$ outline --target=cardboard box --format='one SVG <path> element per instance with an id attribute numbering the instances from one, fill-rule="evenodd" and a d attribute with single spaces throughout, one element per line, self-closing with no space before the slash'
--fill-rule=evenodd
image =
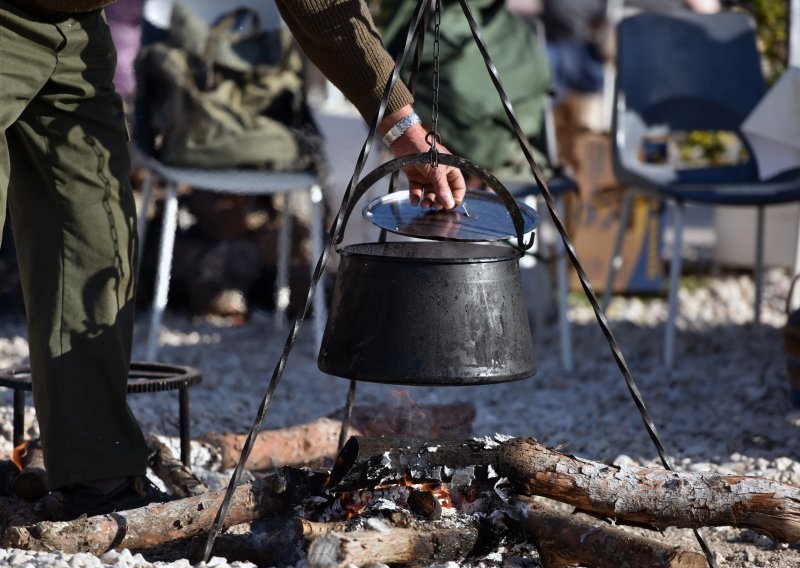
<path id="1" fill-rule="evenodd" d="M 619 186 L 613 174 L 610 141 L 605 134 L 585 133 L 574 137 L 573 153 L 580 196 L 579 211 L 571 234 L 578 257 L 596 293 L 602 293 L 605 287 L 622 207 L 624 189 Z M 662 240 L 664 209 L 660 200 L 644 196 L 636 196 L 632 205 L 632 212 L 625 230 L 621 252 L 622 262 L 613 285 L 614 293 L 661 293 L 664 286 L 663 264 L 660 254 Z M 575 270 L 570 273 L 570 288 L 580 290 L 581 286 Z"/>

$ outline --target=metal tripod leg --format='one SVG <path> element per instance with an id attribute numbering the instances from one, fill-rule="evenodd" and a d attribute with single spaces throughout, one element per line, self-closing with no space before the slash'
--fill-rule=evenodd
<path id="1" fill-rule="evenodd" d="M 351 379 L 342 421 L 342 425 L 338 442 L 338 449 L 341 450 L 346 442 L 347 438 L 352 411 L 354 405 L 354 401 L 356 390 L 356 385 L 357 381 Z"/>

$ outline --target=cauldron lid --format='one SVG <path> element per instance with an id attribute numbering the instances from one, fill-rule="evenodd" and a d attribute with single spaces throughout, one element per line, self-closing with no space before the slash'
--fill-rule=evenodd
<path id="1" fill-rule="evenodd" d="M 381 228 L 397 234 L 419 238 L 435 240 L 483 242 L 508 239 L 517 236 L 512 219 L 504 203 L 495 193 L 482 190 L 468 190 L 463 204 L 451 210 L 438 211 L 411 205 L 408 197 L 410 192 L 403 190 L 379 197 L 365 206 L 362 212 L 364 218 Z M 529 233 L 538 227 L 541 218 L 534 209 L 517 201 L 524 220 L 524 233 Z"/>

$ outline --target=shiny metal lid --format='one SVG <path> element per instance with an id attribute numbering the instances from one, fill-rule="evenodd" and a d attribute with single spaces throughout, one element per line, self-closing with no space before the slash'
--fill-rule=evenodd
<path id="1" fill-rule="evenodd" d="M 378 227 L 397 234 L 424 239 L 458 241 L 495 241 L 513 238 L 517 235 L 512 219 L 504 202 L 493 192 L 481 190 L 468 190 L 463 203 L 451 210 L 435 210 L 410 205 L 408 191 L 404 190 L 385 195 L 373 200 L 362 209 L 363 217 Z M 524 223 L 524 234 L 529 233 L 537 228 L 540 222 L 540 216 L 533 208 L 517 201 Z"/>

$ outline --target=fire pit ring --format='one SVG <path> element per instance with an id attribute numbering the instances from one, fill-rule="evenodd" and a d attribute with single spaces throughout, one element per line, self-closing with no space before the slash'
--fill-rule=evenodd
<path id="1" fill-rule="evenodd" d="M 191 438 L 189 388 L 202 382 L 202 373 L 196 369 L 184 366 L 147 362 L 131 362 L 127 387 L 127 393 L 148 393 L 175 390 L 179 390 L 179 419 L 181 460 L 187 466 L 190 461 L 190 442 Z M 13 416 L 13 443 L 15 447 L 24 442 L 24 422 L 25 392 L 32 390 L 30 367 L 19 367 L 0 372 L 0 386 L 14 389 Z"/>

